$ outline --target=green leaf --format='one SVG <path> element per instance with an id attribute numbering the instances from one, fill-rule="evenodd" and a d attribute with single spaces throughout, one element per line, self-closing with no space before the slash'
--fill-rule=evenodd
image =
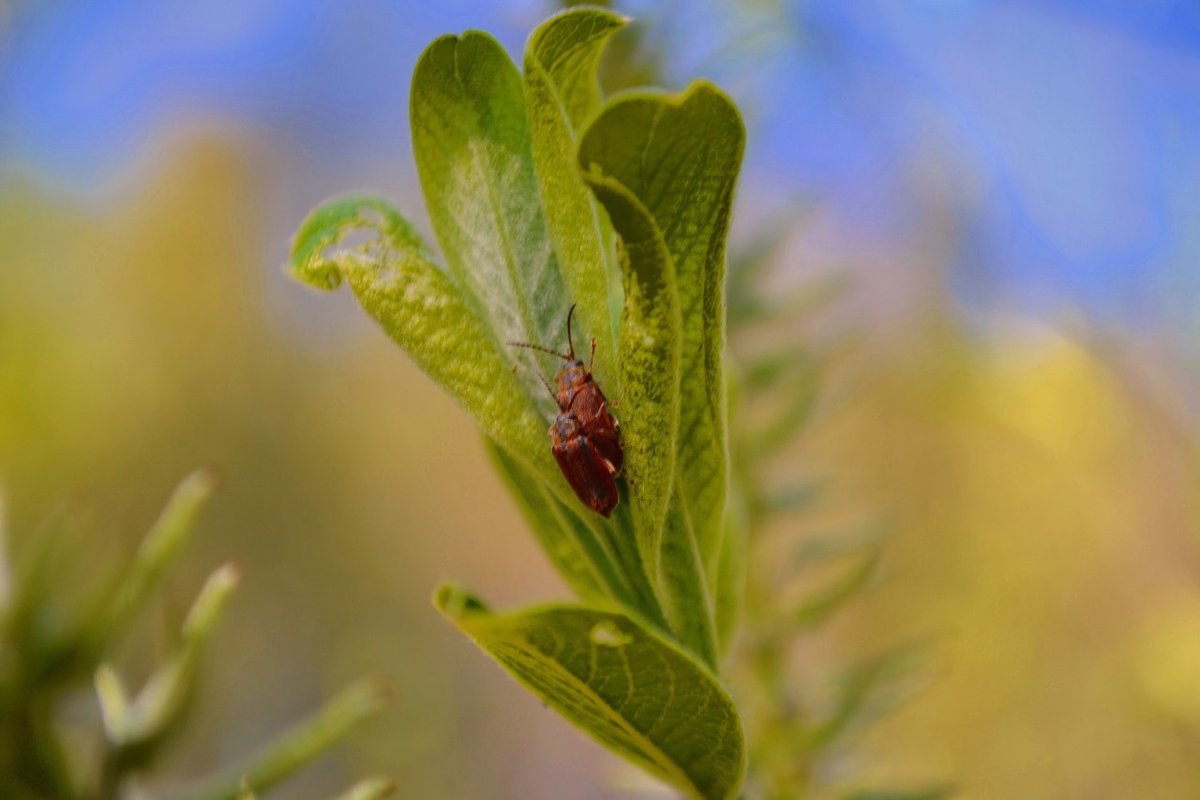
<path id="1" fill-rule="evenodd" d="M 830 584 L 812 596 L 805 599 L 792 615 L 797 626 L 801 628 L 812 628 L 829 618 L 869 583 L 876 573 L 880 558 L 879 552 L 872 552 L 861 559 Z"/>
<path id="2" fill-rule="evenodd" d="M 751 511 L 743 494 L 735 483 L 731 489 L 729 506 L 725 518 L 726 530 L 722 537 L 714 599 L 717 632 L 720 652 L 727 653 L 736 632 L 743 606 L 747 573 L 749 527 Z"/>
<path id="3" fill-rule="evenodd" d="M 148 761 L 167 735 L 181 723 L 193 691 L 199 659 L 240 579 L 240 573 L 234 564 L 225 564 L 211 574 L 191 608 L 184 622 L 179 650 L 162 666 L 155 671 L 135 698 L 129 699 L 116 672 L 108 664 L 102 664 L 95 673 L 95 686 L 101 705 L 106 735 L 111 746 L 120 752 L 119 759 L 127 766 Z"/>
<path id="4" fill-rule="evenodd" d="M 381 777 L 373 777 L 364 779 L 358 782 L 348 790 L 337 797 L 336 800 L 377 800 L 392 795 L 396 788 L 395 782 L 389 778 Z"/>
<path id="5" fill-rule="evenodd" d="M 236 800 L 248 792 L 265 792 L 298 771 L 348 735 L 355 728 L 381 711 L 387 700 L 386 692 L 376 680 L 366 679 L 351 685 L 329 700 L 314 714 L 291 727 L 246 760 L 212 779 L 207 786 L 183 796 L 189 800 Z"/>
<path id="6" fill-rule="evenodd" d="M 677 461 L 687 516 L 692 520 L 705 566 L 715 572 L 727 486 L 726 383 L 723 364 L 725 341 L 725 244 L 735 185 L 744 147 L 744 127 L 735 105 L 710 83 L 697 82 L 678 96 L 639 92 L 619 96 L 608 104 L 583 137 L 578 158 L 585 170 L 596 170 L 626 188 L 645 207 L 661 233 L 674 267 L 681 321 L 680 412 Z"/>
<path id="7" fill-rule="evenodd" d="M 910 688 L 901 685 L 901 679 L 911 677 L 921 661 L 916 646 L 901 647 L 865 659 L 847 669 L 841 677 L 836 702 L 830 713 L 810 730 L 808 746 L 814 750 L 831 746 L 837 740 L 859 729 L 868 722 L 878 718 L 895 707 Z"/>
<path id="8" fill-rule="evenodd" d="M 517 68 L 494 38 L 475 30 L 460 36 L 444 36 L 434 41 L 421 56 L 413 74 L 410 109 L 414 154 L 430 217 L 449 270 L 462 290 L 468 305 L 490 330 L 498 343 L 525 342 L 565 351 L 565 323 L 570 301 L 548 237 L 534 170 L 522 80 Z M 502 356 L 505 364 L 522 363 L 517 376 L 546 418 L 557 410 L 538 378 L 545 356 L 530 350 L 509 347 Z"/>
<path id="9" fill-rule="evenodd" d="M 161 514 L 140 544 L 132 561 L 122 572 L 111 594 L 111 599 L 100 607 L 86 632 L 94 652 L 99 653 L 121 633 L 146 602 L 152 590 L 157 586 L 190 539 L 200 514 L 216 488 L 218 481 L 215 471 L 202 468 L 190 474 L 178 485 Z"/>
<path id="10" fill-rule="evenodd" d="M 491 614 L 477 598 L 457 587 L 443 585 L 435 594 L 435 604 L 445 615 L 520 682 L 550 706 L 606 746 L 694 798 L 721 799 L 734 797 L 744 772 L 744 745 L 738 714 L 731 699 L 710 672 L 677 647 L 619 613 L 578 606 L 548 605 L 508 614 Z"/>
<path id="11" fill-rule="evenodd" d="M 872 790 L 858 791 L 845 796 L 844 800 L 942 800 L 954 796 L 957 792 L 951 787 L 939 787 L 937 788 L 905 791 L 879 790 Z"/>
<path id="12" fill-rule="evenodd" d="M 583 332 L 592 331 L 598 341 L 595 371 L 598 380 L 612 398 L 621 398 L 620 376 L 616 369 L 621 295 L 613 230 L 576 169 L 576 138 L 600 106 L 601 96 L 596 74 L 597 63 L 610 36 L 625 25 L 626 19 L 603 9 L 574 9 L 552 17 L 537 28 L 531 36 L 524 55 L 524 84 L 529 116 L 533 156 L 549 234 L 563 277 L 577 306 L 577 316 Z"/>
<path id="13" fill-rule="evenodd" d="M 530 397 L 506 364 L 510 363 L 492 331 L 485 327 L 449 276 L 429 260 L 428 252 L 408 223 L 386 201 L 372 196 L 354 195 L 333 199 L 314 210 L 300 227 L 293 246 L 291 268 L 298 278 L 318 288 L 335 288 L 345 279 L 363 307 L 423 371 L 455 397 L 488 436 L 519 457 L 546 481 L 559 478 L 547 445 L 544 418 L 534 409 Z M 363 231 L 375 233 L 377 237 L 354 246 L 341 246 L 349 235 Z"/>
<path id="14" fill-rule="evenodd" d="M 601 174 L 589 173 L 584 177 L 607 213 L 620 239 L 625 299 L 621 327 L 619 362 L 622 379 L 621 405 L 629 411 L 622 413 L 625 460 L 624 469 L 630 483 L 639 550 L 649 576 L 658 575 L 662 535 L 668 504 L 674 488 L 675 446 L 679 407 L 680 322 L 673 264 L 662 237 L 644 205 L 621 184 Z"/>
<path id="15" fill-rule="evenodd" d="M 688 516 L 678 479 L 668 510 L 662 538 L 659 568 L 659 582 L 662 589 L 662 602 L 668 621 L 682 643 L 689 648 L 711 668 L 716 669 L 719 649 L 714 601 L 708 584 L 692 521 Z"/>

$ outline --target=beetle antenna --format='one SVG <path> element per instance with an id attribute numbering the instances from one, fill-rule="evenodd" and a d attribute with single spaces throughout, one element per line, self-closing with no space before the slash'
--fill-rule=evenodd
<path id="1" fill-rule="evenodd" d="M 538 376 L 550 395 L 557 401 L 557 396 L 547 377 L 539 368 L 537 371 Z"/>
<path id="2" fill-rule="evenodd" d="M 573 303 L 569 310 L 567 320 L 567 327 L 569 350 L 570 356 L 568 360 L 575 360 L 575 353 L 573 343 L 571 323 L 573 314 L 577 305 Z"/>
<path id="3" fill-rule="evenodd" d="M 573 355 L 567 355 L 542 346 L 530 343 L 509 341 L 505 343 L 510 346 L 526 348 L 535 350 L 559 357 L 569 361 L 573 359 Z"/>

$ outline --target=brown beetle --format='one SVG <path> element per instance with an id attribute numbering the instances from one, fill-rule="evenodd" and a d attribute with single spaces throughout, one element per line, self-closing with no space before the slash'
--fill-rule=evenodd
<path id="1" fill-rule="evenodd" d="M 575 308 L 572 304 L 567 320 L 568 353 L 564 354 L 535 344 L 509 342 L 514 346 L 530 348 L 563 358 L 567 363 L 555 376 L 557 392 L 542 378 L 561 410 L 548 430 L 553 453 L 564 476 L 580 500 L 589 508 L 607 518 L 619 501 L 615 478 L 622 468 L 623 458 L 619 426 L 608 410 L 607 400 L 592 375 L 596 342 L 592 341 L 591 359 L 586 368 L 581 360 L 576 358 L 571 331 L 571 321 Z"/>

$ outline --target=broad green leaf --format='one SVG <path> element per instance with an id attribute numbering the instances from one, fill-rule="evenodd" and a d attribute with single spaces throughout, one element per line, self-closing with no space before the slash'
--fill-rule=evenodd
<path id="1" fill-rule="evenodd" d="M 548 451 L 544 419 L 535 411 L 491 331 L 486 328 L 449 277 L 430 261 L 426 249 L 407 222 L 387 202 L 372 196 L 349 196 L 332 200 L 313 211 L 300 228 L 293 246 L 291 266 L 298 278 L 318 288 L 335 288 L 345 279 L 363 307 L 422 370 L 458 400 L 489 437 L 525 459 L 547 481 L 560 478 Z M 366 230 L 377 237 L 352 247 L 340 246 L 347 236 Z"/>
<path id="2" fill-rule="evenodd" d="M 710 672 L 677 647 L 622 614 L 580 606 L 548 605 L 508 614 L 491 614 L 477 598 L 454 586 L 442 586 L 435 595 L 435 604 L 443 613 L 518 680 L 551 707 L 606 746 L 693 797 L 716 800 L 734 797 L 744 772 L 744 746 L 738 713 L 731 699 Z"/>
<path id="3" fill-rule="evenodd" d="M 566 352 L 565 323 L 570 302 L 548 237 L 534 171 L 521 74 L 499 44 L 487 34 L 471 31 L 460 37 L 447 35 L 434 41 L 421 56 L 413 74 L 410 109 L 414 154 L 428 210 L 449 270 L 463 290 L 468 305 L 499 342 L 527 342 Z M 554 414 L 555 406 L 539 380 L 539 371 L 556 372 L 562 364 L 536 351 L 507 347 L 502 361 L 522 364 L 517 377 L 545 415 Z"/>
<path id="4" fill-rule="evenodd" d="M 526 51 L 526 71 L 532 65 L 545 75 L 566 120 L 573 130 L 580 132 L 600 108 L 602 98 L 597 73 L 600 59 L 608 39 L 629 22 L 628 18 L 605 9 L 593 7 L 567 10 L 546 20 L 531 35 Z"/>
<path id="5" fill-rule="evenodd" d="M 625 305 L 621 323 L 619 362 L 622 376 L 622 419 L 625 450 L 625 472 L 630 483 L 639 549 L 648 574 L 653 578 L 658 574 L 663 525 L 674 484 L 675 446 L 679 407 L 680 322 L 673 265 L 661 235 L 645 207 L 623 185 L 604 175 L 589 172 L 584 178 L 607 211 L 614 228 L 620 236 Z"/>
<path id="6" fill-rule="evenodd" d="M 596 76 L 597 63 L 610 36 L 625 24 L 625 18 L 603 9 L 587 8 L 566 11 L 542 23 L 531 36 L 524 55 L 524 84 L 530 122 L 533 157 L 550 237 L 561 270 L 572 297 L 578 305 L 576 317 L 582 321 L 581 331 L 591 331 L 598 341 L 595 374 L 610 398 L 621 398 L 620 376 L 616 369 L 620 299 L 619 279 L 612 228 L 576 169 L 577 138 L 583 126 L 600 106 L 600 91 Z"/>
<path id="7" fill-rule="evenodd" d="M 725 344 L 725 243 L 736 180 L 744 146 L 744 127 L 735 105 L 713 85 L 700 81 L 678 96 L 634 91 L 611 101 L 587 131 L 580 145 L 579 161 L 585 170 L 595 168 L 625 187 L 646 207 L 663 237 L 674 264 L 681 316 L 680 409 L 677 464 L 683 485 L 686 511 L 693 524 L 706 568 L 715 572 L 727 486 L 726 385 L 722 361 Z"/>

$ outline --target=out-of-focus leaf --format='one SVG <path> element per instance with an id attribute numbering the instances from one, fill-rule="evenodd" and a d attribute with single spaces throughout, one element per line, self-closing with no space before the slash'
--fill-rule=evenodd
<path id="1" fill-rule="evenodd" d="M 754 510 L 759 513 L 774 514 L 788 513 L 803 509 L 812 504 L 819 495 L 824 485 L 823 481 L 813 481 L 808 483 L 785 487 L 768 493 L 761 498 Z"/>
<path id="2" fill-rule="evenodd" d="M 425 373 L 445 388 L 475 419 L 485 433 L 549 481 L 559 477 L 547 446 L 545 423 L 511 369 L 511 362 L 491 330 L 485 327 L 453 281 L 430 260 L 426 248 L 403 217 L 384 200 L 371 196 L 356 195 L 333 199 L 314 210 L 300 227 L 292 249 L 291 268 L 298 278 L 318 288 L 335 288 L 345 279 L 364 308 Z M 348 248 L 340 245 L 349 235 L 366 230 L 377 237 Z"/>
<path id="3" fill-rule="evenodd" d="M 677 96 L 640 92 L 628 93 L 612 100 L 584 134 L 578 159 L 585 170 L 594 170 L 623 186 L 645 207 L 661 234 L 674 266 L 681 324 L 680 405 L 677 468 L 681 478 L 685 511 L 696 533 L 703 564 L 712 569 L 719 547 L 727 480 L 726 381 L 723 364 L 725 341 L 725 242 L 735 186 L 744 147 L 744 126 L 735 105 L 715 87 L 701 80 Z"/>
<path id="4" fill-rule="evenodd" d="M 843 800 L 943 800 L 954 796 L 957 792 L 951 787 L 904 791 L 896 791 L 882 790 L 874 791 L 870 790 L 854 792 L 845 796 Z"/>
<path id="5" fill-rule="evenodd" d="M 484 650 L 532 692 L 598 741 L 694 798 L 724 799 L 735 796 L 744 771 L 744 746 L 737 709 L 717 680 L 690 656 L 622 614 L 579 606 L 548 605 L 508 614 L 491 614 L 477 598 L 456 587 L 443 585 L 434 597 L 437 607 Z"/>
<path id="6" fill-rule="evenodd" d="M 880 558 L 879 553 L 873 552 L 861 559 L 836 580 L 815 595 L 806 599 L 795 611 L 792 617 L 799 628 L 810 628 L 819 624 L 829 618 L 849 600 L 865 587 L 876 573 Z"/>
<path id="7" fill-rule="evenodd" d="M 379 777 L 372 777 L 360 781 L 347 791 L 338 796 L 337 800 L 375 800 L 392 795 L 396 788 L 395 782 L 389 778 Z"/>
<path id="8" fill-rule="evenodd" d="M 332 698 L 314 715 L 291 728 L 246 761 L 212 780 L 207 786 L 184 796 L 190 800 L 237 800 L 245 792 L 264 792 L 302 768 L 364 721 L 378 713 L 384 706 L 386 695 L 379 683 L 373 680 L 364 680 L 350 686 Z"/>
<path id="9" fill-rule="evenodd" d="M 789 384 L 788 396 L 783 408 L 749 434 L 747 448 L 755 459 L 764 460 L 773 456 L 795 441 L 795 437 L 811 419 L 817 404 L 819 387 L 815 374 L 799 373 Z"/>
<path id="10" fill-rule="evenodd" d="M 535 173 L 521 75 L 501 46 L 486 33 L 470 31 L 460 36 L 441 36 L 424 51 L 413 73 L 410 106 L 414 156 L 430 217 L 448 267 L 478 319 L 484 320 L 498 342 L 529 342 L 565 351 L 565 322 L 570 302 L 547 232 Z M 525 365 L 517 374 L 529 396 L 536 399 L 545 417 L 555 409 L 537 377 L 545 356 L 531 350 L 510 348 L 505 362 Z"/>
<path id="11" fill-rule="evenodd" d="M 855 553 L 859 553 L 877 548 L 886 539 L 891 529 L 882 521 L 874 521 L 869 523 L 808 537 L 796 547 L 789 560 L 789 566 L 795 572 Z"/>
<path id="12" fill-rule="evenodd" d="M 576 141 L 585 123 L 594 115 L 600 104 L 600 91 L 596 76 L 596 65 L 610 36 L 625 24 L 625 19 L 614 13 L 593 8 L 572 10 L 555 16 L 540 25 L 531 36 L 524 55 L 524 86 L 529 115 L 533 157 L 550 238 L 561 270 L 574 302 L 578 305 L 576 318 L 582 321 L 580 344 L 586 343 L 588 330 L 598 339 L 595 373 L 611 398 L 622 398 L 620 376 L 616 368 L 620 303 L 619 277 L 613 232 L 606 216 L 599 212 L 595 198 L 584 183 L 576 166 Z"/>
<path id="13" fill-rule="evenodd" d="M 189 540 L 200 512 L 216 488 L 217 480 L 215 472 L 205 469 L 196 471 L 184 479 L 175 490 L 158 519 L 142 541 L 131 563 L 118 577 L 109 602 L 101 606 L 96 618 L 86 629 L 94 650 L 98 653 L 128 624 Z"/>
<path id="14" fill-rule="evenodd" d="M 721 551 L 719 555 L 716 584 L 714 588 L 715 615 L 720 654 L 728 652 L 736 631 L 744 603 L 749 536 L 749 510 L 743 495 L 735 483 L 731 488 L 725 519 L 726 530 L 721 538 Z"/>
<path id="15" fill-rule="evenodd" d="M 746 305 L 760 302 L 762 298 L 760 282 L 765 272 L 772 266 L 774 258 L 803 215 L 806 205 L 800 202 L 790 202 L 774 211 L 766 222 L 758 225 L 751 239 L 731 251 L 728 274 L 728 321 L 731 329 L 737 330 L 743 321 L 742 310 Z"/>
<path id="16" fill-rule="evenodd" d="M 819 278 L 797 288 L 776 294 L 753 293 L 741 301 L 736 310 L 731 309 L 730 324 L 742 329 L 758 325 L 765 325 L 786 320 L 793 324 L 812 317 L 827 309 L 836 301 L 844 296 L 852 286 L 843 272 L 826 277 Z"/>
<path id="17" fill-rule="evenodd" d="M 837 700 L 831 712 L 808 733 L 809 746 L 814 750 L 829 746 L 836 740 L 860 728 L 866 723 L 883 715 L 897 704 L 902 694 L 899 679 L 913 673 L 917 661 L 915 647 L 904 647 L 869 658 L 847 669 L 841 679 Z"/>
<path id="18" fill-rule="evenodd" d="M 191 695 L 198 659 L 238 582 L 240 574 L 233 565 L 227 563 L 209 577 L 185 619 L 179 651 L 162 667 L 155 671 L 133 701 L 127 701 L 116 674 L 110 667 L 103 665 L 97 670 L 95 681 L 102 708 L 108 741 L 116 748 L 127 751 L 152 747 L 176 727 Z M 140 755 L 125 758 L 149 757 L 148 751 Z"/>

